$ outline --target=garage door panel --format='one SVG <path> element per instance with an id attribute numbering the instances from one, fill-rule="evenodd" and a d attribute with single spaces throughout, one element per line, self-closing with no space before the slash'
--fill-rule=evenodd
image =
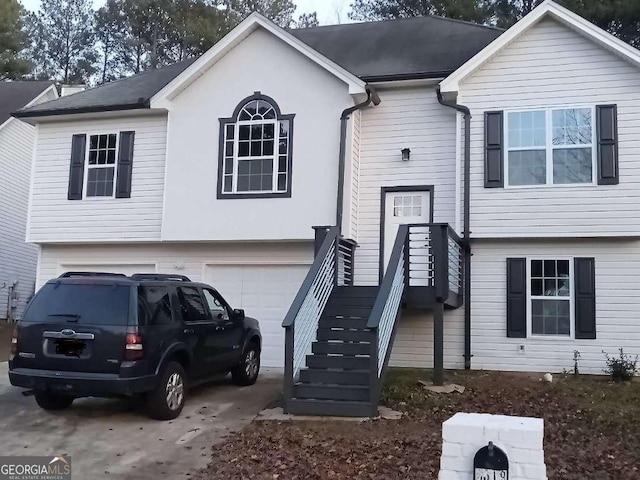
<path id="1" fill-rule="evenodd" d="M 156 273 L 156 265 L 143 263 L 137 264 L 96 264 L 66 263 L 58 265 L 58 275 L 71 271 L 82 272 L 86 271 L 91 272 L 121 273 L 127 275 L 132 275 L 136 273 Z"/>
<path id="2" fill-rule="evenodd" d="M 310 267 L 309 265 L 226 265 L 222 266 L 208 265 L 205 269 L 205 281 L 215 287 L 233 307 L 244 309 L 247 315 L 259 320 L 263 338 L 262 365 L 282 368 L 284 364 L 284 331 L 281 324 Z"/>

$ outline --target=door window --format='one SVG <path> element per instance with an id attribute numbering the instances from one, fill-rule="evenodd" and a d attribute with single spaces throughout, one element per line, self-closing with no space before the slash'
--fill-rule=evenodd
<path id="1" fill-rule="evenodd" d="M 208 312 L 204 305 L 202 298 L 198 289 L 191 287 L 178 287 L 177 292 L 183 319 L 186 323 L 195 322 L 209 321 L 210 319 Z"/>
<path id="2" fill-rule="evenodd" d="M 212 290 L 204 289 L 203 292 L 211 314 L 214 319 L 218 319 L 229 320 L 229 315 L 227 309 L 217 295 Z"/>

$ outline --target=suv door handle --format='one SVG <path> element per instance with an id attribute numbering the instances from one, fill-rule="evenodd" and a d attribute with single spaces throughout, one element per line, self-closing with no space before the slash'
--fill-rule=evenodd
<path id="1" fill-rule="evenodd" d="M 184 329 L 183 333 L 186 334 L 193 334 L 194 332 L 194 330 L 189 328 L 185 328 L 187 329 Z"/>

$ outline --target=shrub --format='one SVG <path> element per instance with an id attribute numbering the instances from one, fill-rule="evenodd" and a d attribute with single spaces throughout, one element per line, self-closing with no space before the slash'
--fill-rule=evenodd
<path id="1" fill-rule="evenodd" d="M 623 348 L 619 348 L 619 356 L 609 356 L 606 352 L 602 352 L 605 354 L 607 367 L 604 371 L 608 375 L 615 381 L 629 381 L 637 374 L 638 370 L 637 366 L 638 358 L 637 354 L 634 358 L 630 355 L 624 353 Z"/>

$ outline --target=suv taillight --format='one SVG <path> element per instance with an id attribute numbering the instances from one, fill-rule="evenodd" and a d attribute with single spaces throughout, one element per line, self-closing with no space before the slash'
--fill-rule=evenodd
<path id="1" fill-rule="evenodd" d="M 126 335 L 126 341 L 124 359 L 130 361 L 141 360 L 144 356 L 143 344 L 141 335 L 136 332 L 128 332 Z"/>
<path id="2" fill-rule="evenodd" d="M 18 355 L 19 351 L 19 346 L 18 342 L 19 338 L 19 327 L 17 323 L 14 327 L 11 340 L 11 350 L 10 348 L 11 359 L 17 355 Z"/>

